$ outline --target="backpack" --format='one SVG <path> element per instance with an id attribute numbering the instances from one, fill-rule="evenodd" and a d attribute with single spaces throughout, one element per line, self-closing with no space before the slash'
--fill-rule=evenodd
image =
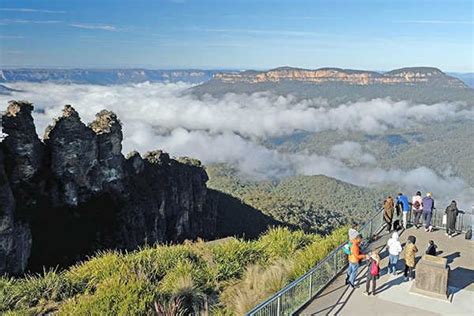
<path id="1" fill-rule="evenodd" d="M 343 251 L 346 255 L 350 255 L 351 254 L 351 250 L 352 244 L 353 243 L 349 242 L 348 243 L 344 245 L 343 250 Z"/>
<path id="2" fill-rule="evenodd" d="M 465 237 L 466 240 L 471 240 L 472 238 L 472 229 L 470 229 L 466 232 Z"/>
<path id="3" fill-rule="evenodd" d="M 377 276 L 379 273 L 379 268 L 376 261 L 374 260 L 372 260 L 370 267 L 370 275 L 375 276 Z"/>
<path id="4" fill-rule="evenodd" d="M 419 201 L 417 201 L 419 200 L 415 201 L 413 205 L 415 209 L 415 210 L 419 210 L 421 205 Z"/>

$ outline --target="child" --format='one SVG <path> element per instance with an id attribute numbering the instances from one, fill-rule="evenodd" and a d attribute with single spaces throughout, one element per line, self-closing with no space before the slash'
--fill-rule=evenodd
<path id="1" fill-rule="evenodd" d="M 429 243 L 428 247 L 426 251 L 426 254 L 429 255 L 436 256 L 436 254 L 437 244 L 436 246 L 433 240 L 430 240 Z"/>
<path id="2" fill-rule="evenodd" d="M 413 278 L 413 270 L 415 266 L 415 262 L 416 252 L 418 252 L 418 248 L 414 245 L 416 240 L 414 236 L 409 236 L 407 242 L 407 244 L 405 248 L 405 266 L 404 273 L 405 281 L 412 280 Z"/>
<path id="3" fill-rule="evenodd" d="M 366 295 L 370 295 L 370 283 L 372 283 L 372 294 L 375 295 L 376 284 L 376 280 L 379 276 L 380 269 L 379 266 L 380 262 L 380 258 L 378 254 L 375 252 L 370 252 L 368 258 L 368 268 L 367 272 L 366 291 L 363 293 Z"/>

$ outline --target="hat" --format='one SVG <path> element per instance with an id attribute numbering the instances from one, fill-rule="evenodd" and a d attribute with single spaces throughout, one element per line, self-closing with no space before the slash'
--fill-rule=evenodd
<path id="1" fill-rule="evenodd" d="M 359 233 L 358 231 L 352 228 L 350 228 L 348 233 L 350 241 L 351 240 L 356 239 L 358 237 Z"/>
<path id="2" fill-rule="evenodd" d="M 426 196 L 431 197 L 432 196 L 431 192 L 428 192 L 426 195 Z"/>

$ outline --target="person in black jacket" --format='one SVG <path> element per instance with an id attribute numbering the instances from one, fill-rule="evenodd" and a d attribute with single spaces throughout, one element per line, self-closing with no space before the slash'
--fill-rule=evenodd
<path id="1" fill-rule="evenodd" d="M 426 251 L 426 254 L 429 255 L 436 256 L 436 254 L 437 244 L 436 246 L 433 240 L 430 240 L 429 243 L 428 247 Z"/>
<path id="2" fill-rule="evenodd" d="M 455 228 L 457 216 L 459 212 L 458 208 L 457 207 L 456 201 L 453 200 L 450 205 L 446 208 L 445 213 L 447 217 L 446 234 L 451 239 L 456 232 Z"/>

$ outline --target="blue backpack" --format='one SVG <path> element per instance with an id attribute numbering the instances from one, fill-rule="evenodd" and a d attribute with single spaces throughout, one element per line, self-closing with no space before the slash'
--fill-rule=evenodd
<path id="1" fill-rule="evenodd" d="M 343 250 L 343 251 L 346 255 L 350 255 L 351 254 L 351 250 L 352 244 L 353 243 L 349 242 L 348 243 L 344 245 Z"/>

